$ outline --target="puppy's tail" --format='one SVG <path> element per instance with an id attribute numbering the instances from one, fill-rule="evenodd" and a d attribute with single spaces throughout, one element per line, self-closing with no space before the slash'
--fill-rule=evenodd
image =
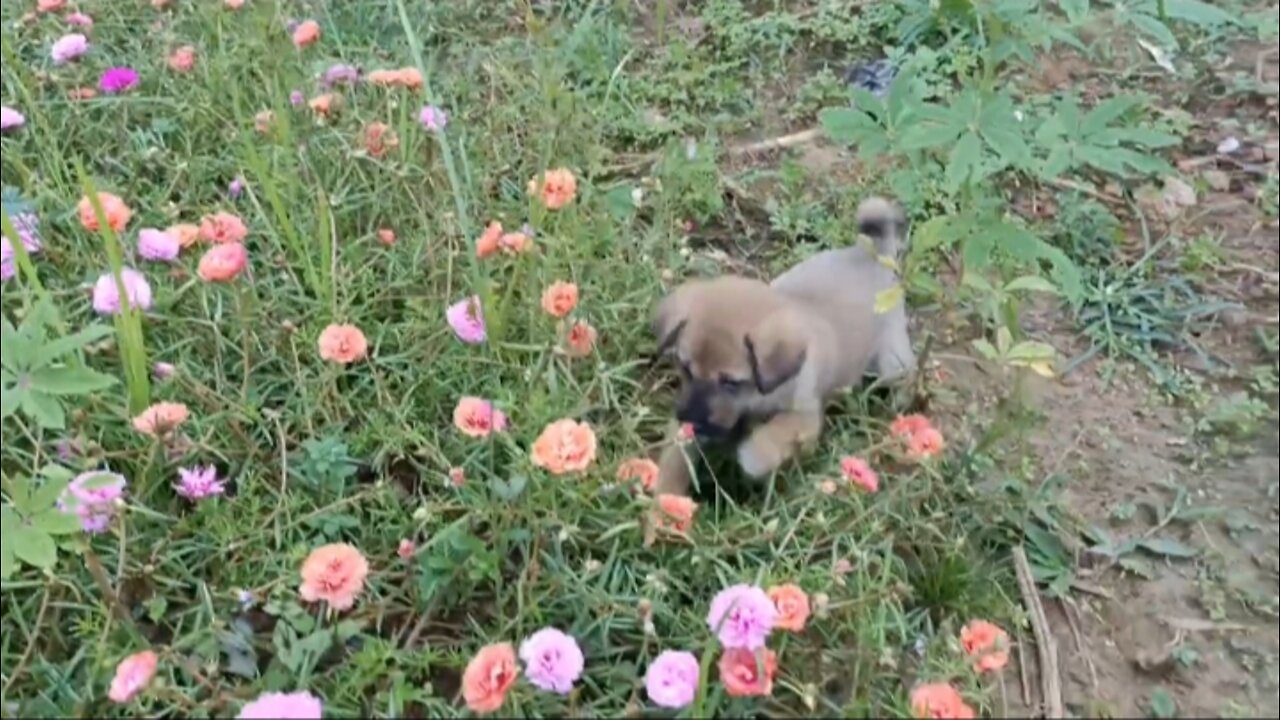
<path id="1" fill-rule="evenodd" d="M 878 255 L 896 259 L 904 248 L 906 237 L 906 215 L 898 204 L 882 197 L 870 197 L 859 205 L 856 216 L 859 233 L 867 236 L 873 241 Z"/>

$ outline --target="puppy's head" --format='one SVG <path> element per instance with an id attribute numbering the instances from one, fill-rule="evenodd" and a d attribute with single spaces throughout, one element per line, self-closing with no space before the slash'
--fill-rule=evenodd
<path id="1" fill-rule="evenodd" d="M 698 436 L 712 440 L 730 435 L 753 416 L 763 416 L 778 410 L 773 394 L 797 376 L 806 362 L 807 346 L 794 313 L 784 298 L 763 282 L 732 276 L 690 282 L 676 289 L 659 304 L 654 321 L 659 354 L 670 354 L 682 374 L 683 382 L 677 405 L 677 420 L 691 424 Z"/>

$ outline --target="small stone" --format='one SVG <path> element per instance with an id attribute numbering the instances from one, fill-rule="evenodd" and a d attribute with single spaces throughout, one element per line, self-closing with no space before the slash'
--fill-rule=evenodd
<path id="1" fill-rule="evenodd" d="M 1239 139 L 1233 136 L 1230 136 L 1221 141 L 1217 147 L 1217 153 L 1226 155 L 1235 153 L 1240 149 L 1241 145 Z"/>
<path id="2" fill-rule="evenodd" d="M 1226 172 L 1219 170 L 1207 170 L 1202 175 L 1206 183 L 1214 190 L 1220 192 L 1226 192 L 1230 189 L 1231 181 L 1230 177 Z"/>

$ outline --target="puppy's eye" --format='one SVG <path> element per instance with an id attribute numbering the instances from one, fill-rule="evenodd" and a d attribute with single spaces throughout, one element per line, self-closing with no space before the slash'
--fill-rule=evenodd
<path id="1" fill-rule="evenodd" d="M 719 380 L 720 387 L 728 392 L 736 393 L 746 386 L 746 381 L 741 379 L 723 376 Z"/>
<path id="2" fill-rule="evenodd" d="M 679 369 L 682 375 L 686 378 L 692 378 L 692 374 L 690 366 L 686 361 L 678 359 L 678 363 Z"/>

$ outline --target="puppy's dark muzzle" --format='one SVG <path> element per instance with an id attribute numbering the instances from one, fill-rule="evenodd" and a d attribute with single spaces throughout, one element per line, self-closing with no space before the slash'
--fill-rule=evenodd
<path id="1" fill-rule="evenodd" d="M 678 421 L 692 426 L 696 436 L 705 439 L 717 439 L 726 434 L 728 429 L 720 426 L 711 421 L 711 411 L 707 393 L 703 388 L 695 386 L 686 390 L 677 408 L 676 415 Z"/>

